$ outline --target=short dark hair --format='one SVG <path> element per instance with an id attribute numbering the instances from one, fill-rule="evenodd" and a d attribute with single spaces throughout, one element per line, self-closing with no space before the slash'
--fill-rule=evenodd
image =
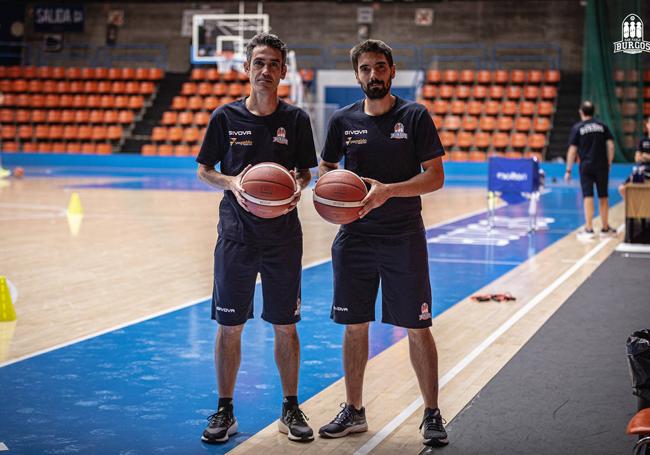
<path id="1" fill-rule="evenodd" d="M 268 33 L 259 33 L 249 40 L 246 46 L 246 61 L 250 64 L 254 48 L 258 46 L 267 46 L 275 49 L 281 52 L 283 65 L 286 62 L 287 48 L 286 44 L 275 35 Z"/>
<path id="2" fill-rule="evenodd" d="M 390 66 L 392 67 L 393 65 L 392 49 L 387 44 L 380 40 L 375 40 L 369 39 L 356 45 L 350 51 L 350 56 L 352 65 L 356 74 L 357 70 L 358 60 L 361 54 L 370 52 L 371 53 L 379 53 L 385 55 Z"/>
<path id="3" fill-rule="evenodd" d="M 594 105 L 591 101 L 587 100 L 583 101 L 580 107 L 580 111 L 586 116 L 590 117 L 594 115 L 595 110 L 595 106 Z"/>

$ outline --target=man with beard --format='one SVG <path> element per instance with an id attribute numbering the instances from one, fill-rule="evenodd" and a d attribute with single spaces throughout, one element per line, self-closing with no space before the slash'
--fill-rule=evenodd
<path id="1" fill-rule="evenodd" d="M 334 321 L 345 325 L 343 351 L 346 391 L 346 402 L 336 417 L 318 431 L 322 437 L 335 438 L 368 430 L 362 396 L 364 373 L 368 357 L 368 336 L 369 322 L 375 320 L 375 302 L 380 282 L 382 287 L 382 322 L 406 328 L 408 332 L 410 359 L 416 374 L 425 405 L 424 416 L 420 429 L 426 445 L 444 446 L 449 442 L 438 406 L 438 382 L 436 346 L 430 330 L 432 306 L 428 267 L 427 245 L 421 211 L 421 195 L 441 189 L 445 180 L 441 158 L 444 152 L 435 127 L 425 107 L 390 94 L 391 82 L 395 74 L 391 48 L 381 41 L 368 40 L 352 48 L 350 55 L 357 80 L 365 94 L 365 99 L 338 110 L 331 119 L 319 169 L 319 175 L 338 168 L 339 159 L 345 156 L 345 168 L 359 175 L 371 188 L 359 212 L 361 219 L 342 227 L 333 242 L 334 295 L 331 316 Z"/>

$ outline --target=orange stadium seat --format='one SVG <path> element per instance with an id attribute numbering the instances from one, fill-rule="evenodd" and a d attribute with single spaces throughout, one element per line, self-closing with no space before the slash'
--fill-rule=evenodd
<path id="1" fill-rule="evenodd" d="M 435 85 L 427 84 L 423 86 L 422 91 L 422 95 L 424 98 L 431 99 L 435 98 L 437 90 Z"/>
<path id="2" fill-rule="evenodd" d="M 135 69 L 130 67 L 126 67 L 121 69 L 120 77 L 124 80 L 134 80 L 135 78 Z"/>
<path id="3" fill-rule="evenodd" d="M 197 84 L 193 82 L 184 82 L 182 85 L 181 91 L 181 95 L 187 96 L 191 96 L 197 93 Z"/>
<path id="4" fill-rule="evenodd" d="M 26 79 L 31 79 L 36 78 L 36 67 L 34 66 L 23 66 L 22 69 L 22 77 Z"/>
<path id="5" fill-rule="evenodd" d="M 6 77 L 13 79 L 16 79 L 22 77 L 22 70 L 21 66 L 14 65 L 6 68 Z"/>
<path id="6" fill-rule="evenodd" d="M 450 157 L 450 161 L 467 161 L 468 159 L 468 152 L 464 151 L 457 150 L 453 150 L 449 153 Z"/>
<path id="7" fill-rule="evenodd" d="M 58 142 L 52 142 L 51 145 L 51 151 L 54 153 L 66 153 L 65 143 L 60 141 L 56 141 Z"/>
<path id="8" fill-rule="evenodd" d="M 47 111 L 39 109 L 35 109 L 31 111 L 31 115 L 30 115 L 32 124 L 33 123 L 45 123 L 47 120 Z"/>
<path id="9" fill-rule="evenodd" d="M 527 138 L 528 138 L 527 134 L 521 133 L 516 133 L 511 136 L 511 145 L 513 149 L 522 150 L 526 147 L 527 143 Z"/>
<path id="10" fill-rule="evenodd" d="M 80 153 L 81 149 L 81 147 L 80 143 L 76 142 L 66 142 L 65 147 L 65 152 L 69 154 L 76 154 Z"/>
<path id="11" fill-rule="evenodd" d="M 49 136 L 49 126 L 44 124 L 37 124 L 34 131 L 34 136 L 39 140 L 44 140 L 48 138 Z"/>
<path id="12" fill-rule="evenodd" d="M 455 133 L 448 131 L 443 131 L 439 134 L 442 145 L 446 149 L 452 147 L 455 145 L 456 137 Z"/>
<path id="13" fill-rule="evenodd" d="M 123 83 L 125 84 L 124 92 L 129 95 L 136 95 L 140 94 L 140 83 L 139 83 L 135 81 L 127 81 Z"/>
<path id="14" fill-rule="evenodd" d="M 43 91 L 43 81 L 38 79 L 30 79 L 27 83 L 26 91 L 34 93 L 39 93 Z"/>
<path id="15" fill-rule="evenodd" d="M 67 125 L 64 127 L 63 136 L 66 141 L 78 140 L 78 126 L 74 125 Z"/>
<path id="16" fill-rule="evenodd" d="M 461 128 L 465 131 L 473 131 L 477 129 L 478 125 L 478 121 L 477 117 L 473 116 L 466 116 L 462 118 L 461 123 Z"/>
<path id="17" fill-rule="evenodd" d="M 513 125 L 513 118 L 508 116 L 502 116 L 504 117 L 499 117 L 497 120 L 497 129 L 500 131 L 509 131 L 512 129 Z"/>
<path id="18" fill-rule="evenodd" d="M 540 132 L 544 133 L 549 131 L 551 127 L 551 124 L 549 119 L 544 117 L 538 117 L 534 119 L 533 126 L 535 132 Z"/>
<path id="19" fill-rule="evenodd" d="M 209 123 L 210 115 L 209 113 L 205 112 L 197 112 L 194 116 L 194 124 L 200 126 L 205 126 Z"/>
<path id="20" fill-rule="evenodd" d="M 529 85 L 524 88 L 524 90 L 523 94 L 525 99 L 528 100 L 535 100 L 538 98 L 539 94 L 539 87 L 537 86 L 533 86 Z"/>
<path id="21" fill-rule="evenodd" d="M 444 121 L 444 117 L 443 117 L 439 115 L 432 115 L 431 117 L 433 122 L 437 129 L 439 129 L 441 125 L 442 125 Z"/>
<path id="22" fill-rule="evenodd" d="M 496 127 L 496 120 L 494 117 L 490 116 L 483 116 L 479 121 L 479 127 L 481 131 L 490 132 L 488 131 L 492 131 L 497 128 Z"/>
<path id="23" fill-rule="evenodd" d="M 523 157 L 522 153 L 519 151 L 506 151 L 505 153 L 505 157 L 508 158 L 513 158 L 518 159 Z"/>
<path id="24" fill-rule="evenodd" d="M 65 78 L 69 79 L 70 80 L 74 80 L 81 79 L 81 68 L 77 67 L 69 67 L 65 69 Z"/>
<path id="25" fill-rule="evenodd" d="M 212 96 L 204 98 L 203 103 L 203 109 L 204 109 L 211 112 L 217 108 L 220 104 L 219 100 L 217 97 Z"/>
<path id="26" fill-rule="evenodd" d="M 448 99 L 452 98 L 454 94 L 454 90 L 452 86 L 448 85 L 441 85 L 439 88 L 438 92 L 438 96 L 443 99 Z"/>
<path id="27" fill-rule="evenodd" d="M 50 125 L 49 130 L 48 139 L 55 140 L 62 140 L 63 138 L 63 126 L 59 125 Z"/>
<path id="28" fill-rule="evenodd" d="M 468 149 L 472 146 L 474 141 L 474 137 L 472 133 L 466 132 L 461 132 L 457 134 L 457 146 L 463 149 Z"/>
<path id="29" fill-rule="evenodd" d="M 90 140 L 92 137 L 93 131 L 91 126 L 89 125 L 79 125 L 77 134 L 77 138 L 81 140 Z"/>
<path id="30" fill-rule="evenodd" d="M 118 111 L 114 110 L 106 110 L 108 111 L 104 111 L 103 120 L 104 123 L 109 124 L 113 124 L 118 123 Z"/>
<path id="31" fill-rule="evenodd" d="M 214 84 L 213 89 L 213 94 L 216 96 L 222 96 L 226 95 L 228 87 L 228 84 L 226 84 L 222 82 L 219 82 Z"/>
<path id="32" fill-rule="evenodd" d="M 435 84 L 439 84 L 440 83 L 442 79 L 442 75 L 440 71 L 438 70 L 431 70 L 427 71 L 427 82 Z"/>
<path id="33" fill-rule="evenodd" d="M 543 134 L 536 133 L 538 134 L 533 134 L 529 136 L 527 141 L 528 147 L 532 150 L 540 150 L 544 148 L 546 144 L 546 136 Z"/>
<path id="34" fill-rule="evenodd" d="M 15 118 L 14 110 L 8 109 L 0 109 L 0 124 L 13 123 Z"/>
<path id="35" fill-rule="evenodd" d="M 501 107 L 500 102 L 491 100 L 484 103 L 484 112 L 488 115 L 493 116 L 497 115 L 500 111 Z"/>
<path id="36" fill-rule="evenodd" d="M 128 107 L 133 110 L 139 110 L 143 108 L 144 106 L 144 99 L 143 97 L 139 95 L 134 95 L 136 96 L 130 96 L 129 99 L 128 103 Z M 111 108 L 115 107 L 114 104 Z"/>
<path id="37" fill-rule="evenodd" d="M 183 126 L 191 125 L 193 122 L 193 112 L 187 111 L 186 111 L 178 113 L 177 122 L 178 123 Z"/>
<path id="38" fill-rule="evenodd" d="M 165 111 L 163 114 L 160 124 L 168 126 L 171 125 L 175 125 L 177 122 L 178 116 L 178 112 L 176 111 Z"/>
<path id="39" fill-rule="evenodd" d="M 151 140 L 155 142 L 163 142 L 167 140 L 167 128 L 165 127 L 161 127 L 157 126 L 153 128 L 151 136 Z"/>
<path id="40" fill-rule="evenodd" d="M 243 92 L 243 85 L 239 83 L 230 83 L 228 90 L 228 94 L 235 98 L 241 97 Z M 278 87 L 278 96 L 285 97 L 289 96 L 290 92 L 290 85 L 283 84 Z"/>
<path id="41" fill-rule="evenodd" d="M 30 123 L 31 121 L 31 111 L 26 109 L 19 109 L 15 111 L 15 119 L 16 123 Z"/>
<path id="42" fill-rule="evenodd" d="M 483 103 L 482 103 L 478 101 L 470 101 L 467 105 L 467 113 L 473 116 L 478 116 L 482 113 L 483 107 Z"/>
<path id="43" fill-rule="evenodd" d="M 38 147 L 37 143 L 33 142 L 22 142 L 21 144 L 23 152 L 28 153 L 34 153 L 38 151 Z"/>
<path id="44" fill-rule="evenodd" d="M 95 154 L 96 150 L 96 147 L 94 143 L 90 142 L 85 142 L 81 144 L 81 153 L 84 154 Z"/>
<path id="45" fill-rule="evenodd" d="M 204 81 L 205 80 L 206 80 L 214 82 L 221 80 L 221 75 L 217 68 L 210 68 L 205 71 Z"/>
<path id="46" fill-rule="evenodd" d="M 526 80 L 528 84 L 532 84 L 539 85 L 542 83 L 543 79 L 543 75 L 542 71 L 538 70 L 529 70 L 527 74 L 527 76 Z"/>
<path id="47" fill-rule="evenodd" d="M 504 92 L 503 86 L 499 85 L 492 85 L 494 86 L 490 86 L 489 91 L 488 90 L 490 99 L 497 100 L 501 100 L 499 99 L 503 98 Z"/>
<path id="48" fill-rule="evenodd" d="M 38 142 L 37 147 L 37 151 L 40 153 L 51 153 L 52 151 L 52 143 L 48 142 Z"/>
<path id="49" fill-rule="evenodd" d="M 463 101 L 456 100 L 458 101 L 452 101 L 450 105 L 450 109 L 452 114 L 458 115 L 462 115 L 465 111 L 466 103 Z"/>
<path id="50" fill-rule="evenodd" d="M 540 102 L 537 108 L 537 114 L 541 116 L 549 116 L 553 115 L 554 111 L 554 107 L 552 102 L 547 101 L 543 101 L 541 102 Z"/>
<path id="51" fill-rule="evenodd" d="M 118 112 L 118 120 L 117 118 L 118 123 L 122 124 L 122 125 L 134 123 L 134 116 L 133 111 L 129 110 L 121 110 L 119 111 Z"/>
<path id="52" fill-rule="evenodd" d="M 446 115 L 449 109 L 449 104 L 447 101 L 443 100 L 435 100 L 433 104 L 433 111 L 434 113 L 440 115 Z"/>
<path id="53" fill-rule="evenodd" d="M 56 93 L 58 94 L 71 93 L 70 86 L 70 82 L 65 80 L 58 81 L 50 80 L 45 80 L 43 86 L 43 93 Z"/>
<path id="54" fill-rule="evenodd" d="M 459 116 L 453 115 L 449 115 L 444 118 L 443 129 L 450 131 L 455 131 L 459 129 L 461 125 L 461 121 Z"/>
<path id="55" fill-rule="evenodd" d="M 162 144 L 157 147 L 157 154 L 161 156 L 172 156 L 173 154 L 173 146 L 168 144 Z"/>
<path id="56" fill-rule="evenodd" d="M 108 73 L 108 68 L 102 67 L 99 67 L 95 68 L 95 77 L 93 77 L 97 80 L 105 80 L 109 78 Z"/>
<path id="57" fill-rule="evenodd" d="M 182 138 L 183 142 L 188 143 L 194 143 L 200 140 L 199 132 L 199 128 L 189 127 L 191 128 L 186 128 L 184 129 Z"/>
<path id="58" fill-rule="evenodd" d="M 3 151 L 7 153 L 14 153 L 18 151 L 19 149 L 18 143 L 12 140 L 10 141 L 3 141 L 2 148 Z"/>
<path id="59" fill-rule="evenodd" d="M 475 75 L 473 70 L 465 69 L 460 72 L 459 80 L 461 84 L 472 85 L 473 85 L 475 79 Z"/>
<path id="60" fill-rule="evenodd" d="M 475 147 L 483 150 L 487 149 L 490 145 L 491 141 L 491 137 L 489 133 L 485 132 L 480 132 L 475 134 L 474 141 L 474 145 Z"/>
<path id="61" fill-rule="evenodd" d="M 193 81 L 202 81 L 206 79 L 206 70 L 203 68 L 194 68 L 191 70 L 190 79 Z"/>
<path id="62" fill-rule="evenodd" d="M 180 142 L 183 138 L 183 128 L 179 127 L 170 127 L 167 131 L 167 139 L 172 142 Z"/>
<path id="63" fill-rule="evenodd" d="M 117 125 L 112 125 L 107 127 L 106 138 L 111 141 L 117 141 L 121 140 L 123 133 L 123 129 L 121 126 Z"/>
<path id="64" fill-rule="evenodd" d="M 465 99 L 469 98 L 471 94 L 471 91 L 470 87 L 464 85 L 460 85 L 456 87 L 455 93 L 457 98 L 460 99 Z"/>
<path id="65" fill-rule="evenodd" d="M 221 75 L 222 76 L 222 80 L 226 82 L 234 82 L 238 80 L 238 75 L 237 71 L 233 70 L 231 70 Z"/>
<path id="66" fill-rule="evenodd" d="M 203 105 L 203 98 L 198 96 L 193 96 L 188 99 L 188 102 L 187 107 L 191 110 L 201 110 Z"/>
<path id="67" fill-rule="evenodd" d="M 470 151 L 468 154 L 468 160 L 472 162 L 483 162 L 487 160 L 487 156 L 485 152 L 483 151 L 479 151 L 473 150 L 475 151 Z"/>
<path id="68" fill-rule="evenodd" d="M 94 124 L 102 123 L 104 122 L 104 118 L 103 111 L 99 110 L 91 110 L 89 114 L 89 119 L 88 119 L 90 123 L 96 123 Z"/>
<path id="69" fill-rule="evenodd" d="M 489 85 L 492 81 L 492 74 L 490 71 L 486 70 L 481 70 L 477 72 L 476 77 L 478 84 L 485 85 Z"/>
<path id="70" fill-rule="evenodd" d="M 544 82 L 547 84 L 556 84 L 559 82 L 560 78 L 560 72 L 556 70 L 546 70 L 544 74 Z"/>
<path id="71" fill-rule="evenodd" d="M 90 120 L 90 111 L 82 109 L 79 109 L 74 111 L 74 120 L 76 124 L 88 123 Z"/>
<path id="72" fill-rule="evenodd" d="M 119 95 L 114 97 L 114 108 L 119 109 L 125 109 L 129 107 L 129 97 L 123 95 Z"/>
<path id="73" fill-rule="evenodd" d="M 13 140 L 15 139 L 17 130 L 15 125 L 2 125 L 1 129 L 0 130 L 0 137 L 4 140 Z"/>
<path id="74" fill-rule="evenodd" d="M 504 149 L 508 146 L 510 139 L 509 135 L 506 133 L 500 132 L 496 132 L 492 137 L 492 146 L 496 149 Z"/>
<path id="75" fill-rule="evenodd" d="M 52 68 L 48 66 L 40 66 L 36 68 L 36 77 L 42 79 L 48 79 L 52 78 Z"/>
<path id="76" fill-rule="evenodd" d="M 111 144 L 107 143 L 99 143 L 97 144 L 96 145 L 96 153 L 100 155 L 107 155 L 112 154 L 113 148 Z"/>
<path id="77" fill-rule="evenodd" d="M 518 100 L 521 96 L 522 91 L 520 86 L 516 85 L 511 85 L 506 88 L 506 97 L 509 99 Z"/>
<path id="78" fill-rule="evenodd" d="M 494 73 L 492 74 L 493 78 L 493 82 L 496 84 L 504 85 L 508 83 L 509 77 L 508 72 L 504 70 L 497 70 L 492 72 Z"/>
<path id="79" fill-rule="evenodd" d="M 191 156 L 198 156 L 201 146 L 202 145 L 199 144 L 191 146 Z"/>
<path id="80" fill-rule="evenodd" d="M 521 70 L 511 70 L 510 75 L 510 80 L 511 84 L 523 85 L 526 81 L 526 75 L 525 71 Z"/>
<path id="81" fill-rule="evenodd" d="M 162 69 L 158 68 L 150 68 L 149 71 L 149 80 L 154 81 L 159 81 L 163 79 L 164 77 L 164 72 Z"/>
<path id="82" fill-rule="evenodd" d="M 62 123 L 62 110 L 50 110 L 46 111 L 46 117 L 45 121 L 48 123 L 53 124 Z"/>
<path id="83" fill-rule="evenodd" d="M 530 101 L 522 101 L 519 105 L 519 114 L 528 117 L 532 117 L 535 113 L 535 103 L 534 103 Z"/>
<path id="84" fill-rule="evenodd" d="M 214 84 L 207 82 L 200 82 L 197 87 L 197 89 L 195 93 L 197 93 L 201 96 L 209 96 L 213 94 L 213 90 Z"/>
<path id="85" fill-rule="evenodd" d="M 505 101 L 501 104 L 501 113 L 504 115 L 510 116 L 514 116 L 517 112 L 518 108 L 518 104 L 516 101 L 509 100 Z"/>
<path id="86" fill-rule="evenodd" d="M 553 99 L 557 97 L 557 91 L 556 87 L 552 86 L 543 86 L 541 92 L 541 96 L 543 100 Z"/>
<path id="87" fill-rule="evenodd" d="M 185 110 L 187 107 L 187 98 L 184 96 L 175 96 L 172 101 L 172 109 L 177 110 Z"/>
<path id="88" fill-rule="evenodd" d="M 174 151 L 173 149 L 174 156 L 190 156 L 190 152 L 191 150 L 189 145 L 184 144 L 181 144 L 174 146 Z"/>
<path id="89" fill-rule="evenodd" d="M 531 129 L 532 123 L 532 121 L 530 117 L 520 117 L 515 120 L 514 127 L 515 125 L 515 130 L 521 132 L 527 132 Z"/>
<path id="90" fill-rule="evenodd" d="M 445 70 L 443 73 L 443 82 L 446 84 L 454 84 L 458 82 L 458 71 L 454 70 Z"/>
<path id="91" fill-rule="evenodd" d="M 157 154 L 157 149 L 156 145 L 152 144 L 144 144 L 141 149 L 141 154 L 145 156 L 153 156 Z"/>
<path id="92" fill-rule="evenodd" d="M 86 80 L 96 79 L 95 78 L 95 68 L 89 67 L 82 67 L 80 70 L 80 78 Z"/>
<path id="93" fill-rule="evenodd" d="M 51 76 L 54 79 L 65 79 L 66 77 L 66 68 L 62 67 L 58 66 L 60 67 L 52 67 L 51 70 L 52 71 Z"/>

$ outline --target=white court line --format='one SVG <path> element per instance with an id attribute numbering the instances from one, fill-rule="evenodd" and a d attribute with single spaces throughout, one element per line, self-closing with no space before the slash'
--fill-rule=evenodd
<path id="1" fill-rule="evenodd" d="M 610 238 L 600 241 L 602 242 L 585 255 L 552 283 L 498 328 L 470 353 L 459 362 L 441 378 L 439 388 L 441 389 L 447 384 L 497 339 L 569 278 L 594 256 L 602 250 L 611 239 Z M 414 413 L 423 404 L 423 400 L 420 396 L 354 453 L 354 455 L 366 455 L 376 447 L 391 433 Z"/>
<path id="2" fill-rule="evenodd" d="M 0 442 L 0 451 L 7 451 L 10 449 L 2 442 Z"/>

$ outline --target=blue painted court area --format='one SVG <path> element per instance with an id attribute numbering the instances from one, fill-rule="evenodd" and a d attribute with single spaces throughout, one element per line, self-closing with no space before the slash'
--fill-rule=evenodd
<path id="1" fill-rule="evenodd" d="M 213 345 L 216 326 L 210 319 L 210 303 L 205 302 L 13 364 L 0 369 L 0 441 L 7 445 L 11 453 L 30 454 L 114 453 L 123 454 L 171 453 L 175 454 L 224 453 L 274 421 L 280 412 L 281 388 L 273 357 L 273 329 L 260 319 L 261 289 L 256 289 L 256 318 L 248 323 L 243 335 L 242 360 L 235 397 L 235 409 L 241 432 L 225 445 L 212 446 L 201 443 L 199 438 L 208 415 L 215 411 L 216 389 L 213 356 Z M 430 272 L 435 305 L 431 312 L 435 316 L 541 251 L 582 224 L 581 200 L 576 186 L 559 185 L 541 198 L 540 216 L 555 219 L 548 230 L 524 236 L 504 247 L 474 245 L 429 244 Z M 303 319 L 299 324 L 302 352 L 299 398 L 305 401 L 342 377 L 341 352 L 342 328 L 329 320 L 332 291 L 331 262 L 303 270 Z M 371 355 L 375 356 L 405 336 L 406 331 L 374 322 L 371 326 Z M 429 229 L 427 235 L 431 238 L 485 218 L 477 216 Z M 500 208 L 498 215 L 506 217 L 525 216 L 525 204 Z M 331 402 L 331 415 L 338 411 L 338 402 Z M 612 205 L 618 201 L 618 195 L 610 191 Z"/>

